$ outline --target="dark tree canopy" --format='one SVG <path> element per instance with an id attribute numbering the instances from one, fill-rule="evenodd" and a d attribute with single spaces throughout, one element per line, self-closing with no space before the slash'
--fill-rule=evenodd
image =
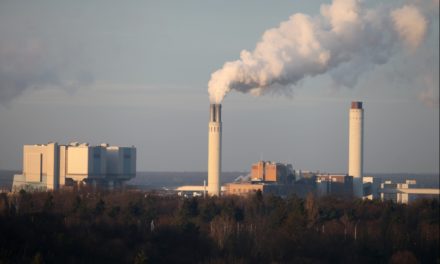
<path id="1" fill-rule="evenodd" d="M 82 190 L 78 191 L 35 193 L 22 192 L 12 195 L 0 194 L 0 263 L 305 263 L 439 263 L 439 200 L 418 200 L 408 205 L 377 201 L 343 199 L 336 197 L 317 197 L 310 194 L 305 200 L 295 196 L 284 198 L 260 193 L 247 197 L 186 198 L 131 191 L 95 192 Z"/>

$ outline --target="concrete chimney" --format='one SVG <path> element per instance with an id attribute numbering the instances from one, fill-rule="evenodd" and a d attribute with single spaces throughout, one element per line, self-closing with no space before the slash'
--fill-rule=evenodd
<path id="1" fill-rule="evenodd" d="M 221 191 L 220 188 L 221 162 L 221 148 L 222 134 L 221 111 L 221 104 L 210 104 L 210 116 L 209 125 L 208 160 L 208 194 L 211 196 L 220 196 Z"/>
<path id="2" fill-rule="evenodd" d="M 362 105 L 362 102 L 355 101 L 351 103 L 351 107 L 349 115 L 349 151 L 348 174 L 353 177 L 353 195 L 360 198 L 363 197 L 363 151 L 363 127 L 364 113 Z"/>

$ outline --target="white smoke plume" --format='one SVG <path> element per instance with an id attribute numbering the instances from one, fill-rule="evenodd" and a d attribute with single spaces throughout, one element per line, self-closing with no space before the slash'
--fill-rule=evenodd
<path id="1" fill-rule="evenodd" d="M 248 175 L 241 175 L 234 179 L 234 182 L 245 182 L 250 181 L 251 177 L 251 174 L 246 174 Z"/>
<path id="2" fill-rule="evenodd" d="M 411 5 L 406 5 L 401 8 L 392 11 L 391 15 L 396 29 L 401 38 L 406 42 L 409 47 L 413 49 L 417 48 L 424 37 L 426 31 L 427 23 L 426 19 L 422 14 L 415 6 Z"/>
<path id="3" fill-rule="evenodd" d="M 299 13 L 293 15 L 286 21 L 281 23 L 278 28 L 269 29 L 263 35 L 261 40 L 253 51 L 242 50 L 239 60 L 224 63 L 222 68 L 212 74 L 208 86 L 209 95 L 211 103 L 220 103 L 228 92 L 234 90 L 255 95 L 260 95 L 268 93 L 276 93 L 288 89 L 306 77 L 329 73 L 337 83 L 350 87 L 355 86 L 361 73 L 377 65 L 386 63 L 398 48 L 407 47 L 414 50 L 422 43 L 426 33 L 428 21 L 424 16 L 422 11 L 415 5 L 406 5 L 393 8 L 382 6 L 375 9 L 365 8 L 358 0 L 334 0 L 332 4 L 321 6 L 320 15 L 313 17 Z"/>

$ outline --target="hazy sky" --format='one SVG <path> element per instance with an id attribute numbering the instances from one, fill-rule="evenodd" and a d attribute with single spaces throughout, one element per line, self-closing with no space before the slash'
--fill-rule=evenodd
<path id="1" fill-rule="evenodd" d="M 133 145 L 137 147 L 137 170 L 162 171 L 203 171 L 207 169 L 208 116 L 209 99 L 207 91 L 211 73 L 221 68 L 225 62 L 239 59 L 241 50 L 253 50 L 264 32 L 299 12 L 314 16 L 319 14 L 322 1 L 250 1 L 164 1 L 36 1 L 2 0 L 0 4 L 0 169 L 22 169 L 22 144 L 39 144 L 54 141 L 65 143 L 76 141 L 97 144 L 105 142 L 115 145 Z M 421 173 L 439 171 L 439 108 L 438 104 L 439 38 L 438 1 L 385 1 L 397 7 L 414 3 L 422 5 L 428 22 L 426 35 L 417 49 L 395 48 L 385 64 L 365 68 L 353 88 L 339 84 L 328 74 L 307 77 L 291 87 L 289 95 L 269 95 L 257 97 L 232 91 L 223 101 L 223 171 L 248 171 L 252 163 L 261 159 L 292 163 L 295 168 L 333 172 L 347 172 L 348 147 L 348 111 L 352 100 L 363 100 L 365 111 L 365 138 L 364 167 L 366 172 L 398 172 Z M 340 68 L 332 74 L 351 75 L 349 69 Z M 367 1 L 370 8 L 381 6 L 380 1 Z"/>

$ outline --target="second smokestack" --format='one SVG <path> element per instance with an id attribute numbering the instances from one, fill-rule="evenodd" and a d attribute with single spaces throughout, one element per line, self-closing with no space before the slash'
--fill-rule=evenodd
<path id="1" fill-rule="evenodd" d="M 348 174 L 353 177 L 353 193 L 356 197 L 363 198 L 363 135 L 364 110 L 362 106 L 362 102 L 354 101 L 356 102 L 352 102 L 349 115 L 349 151 Z"/>
<path id="2" fill-rule="evenodd" d="M 222 133 L 221 110 L 221 104 L 210 104 L 209 136 L 208 143 L 208 194 L 211 196 L 220 196 L 221 192 L 220 186 L 221 164 L 221 149 Z"/>

